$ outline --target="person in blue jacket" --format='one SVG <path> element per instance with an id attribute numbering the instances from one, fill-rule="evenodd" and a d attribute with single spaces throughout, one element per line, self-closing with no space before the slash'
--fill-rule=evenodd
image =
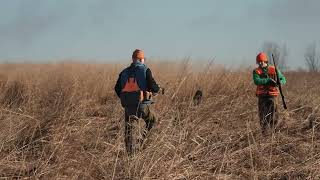
<path id="1" fill-rule="evenodd" d="M 140 118 L 144 119 L 145 123 L 146 123 L 145 130 L 143 134 L 143 138 L 145 138 L 148 131 L 150 131 L 154 125 L 156 118 L 152 112 L 150 111 L 148 103 L 144 103 L 148 101 L 147 100 L 148 93 L 159 93 L 160 87 L 153 78 L 151 70 L 144 64 L 145 60 L 143 51 L 137 48 L 132 55 L 132 62 L 130 66 L 126 68 L 120 73 L 114 89 L 118 97 L 120 98 L 122 107 L 124 107 L 125 113 L 125 139 L 126 149 L 130 154 L 132 150 L 132 146 L 130 138 L 133 138 L 128 135 L 131 130 L 129 119 L 130 116 L 134 115 Z"/>

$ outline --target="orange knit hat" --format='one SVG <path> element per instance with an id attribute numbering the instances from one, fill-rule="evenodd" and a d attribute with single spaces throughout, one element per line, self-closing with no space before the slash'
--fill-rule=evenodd
<path id="1" fill-rule="evenodd" d="M 266 54 L 263 52 L 262 52 L 258 54 L 256 58 L 256 63 L 263 62 L 268 62 L 268 58 Z"/>
<path id="2" fill-rule="evenodd" d="M 144 53 L 141 49 L 137 49 L 133 52 L 132 57 L 133 60 L 140 59 L 144 59 Z"/>

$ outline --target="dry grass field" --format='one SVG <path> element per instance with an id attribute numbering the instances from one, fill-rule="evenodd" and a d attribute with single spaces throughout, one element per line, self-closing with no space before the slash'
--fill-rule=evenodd
<path id="1" fill-rule="evenodd" d="M 229 69 L 209 63 L 201 67 L 194 67 L 187 62 L 176 63 L 156 62 L 149 64 L 158 83 L 166 88 L 166 93 L 155 97 L 156 103 L 151 108 L 158 117 L 157 124 L 148 137 L 142 150 L 130 159 L 127 155 L 124 146 L 124 117 L 121 105 L 113 90 L 119 71 L 126 65 L 114 64 L 86 64 L 68 62 L 55 64 L 0 64 L 0 179 L 30 178 L 37 179 L 196 179 L 320 179 L 320 130 L 319 126 L 320 112 L 317 108 L 320 104 L 320 74 L 303 72 L 284 72 L 288 82 L 284 88 L 288 108 L 285 112 L 281 106 L 280 121 L 275 132 L 265 137 L 261 135 L 257 111 L 257 99 L 254 94 L 256 90 L 252 80 L 252 68 Z M 203 102 L 198 106 L 193 106 L 192 97 L 198 88 L 203 90 Z M 313 120 L 313 127 L 309 127 L 309 120 Z"/>

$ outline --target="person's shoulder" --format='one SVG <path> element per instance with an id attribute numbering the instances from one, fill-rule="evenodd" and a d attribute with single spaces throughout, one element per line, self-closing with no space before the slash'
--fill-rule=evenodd
<path id="1" fill-rule="evenodd" d="M 126 72 L 128 72 L 131 66 L 129 66 L 125 68 L 120 72 L 120 75 Z"/>
<path id="2" fill-rule="evenodd" d="M 261 68 L 257 67 L 253 69 L 253 73 L 258 73 L 258 75 L 261 70 Z"/>
<path id="3" fill-rule="evenodd" d="M 148 74 L 152 74 L 152 72 L 150 68 L 148 67 L 146 67 L 146 73 Z"/>

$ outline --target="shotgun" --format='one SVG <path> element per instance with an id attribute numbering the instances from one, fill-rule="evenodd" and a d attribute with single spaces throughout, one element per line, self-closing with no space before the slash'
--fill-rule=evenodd
<path id="1" fill-rule="evenodd" d="M 273 62 L 275 69 L 276 75 L 276 79 L 279 91 L 281 96 L 284 109 L 288 109 L 287 108 L 284 97 L 282 90 L 280 79 L 278 73 L 278 71 L 275 60 L 273 53 L 272 56 Z"/>

